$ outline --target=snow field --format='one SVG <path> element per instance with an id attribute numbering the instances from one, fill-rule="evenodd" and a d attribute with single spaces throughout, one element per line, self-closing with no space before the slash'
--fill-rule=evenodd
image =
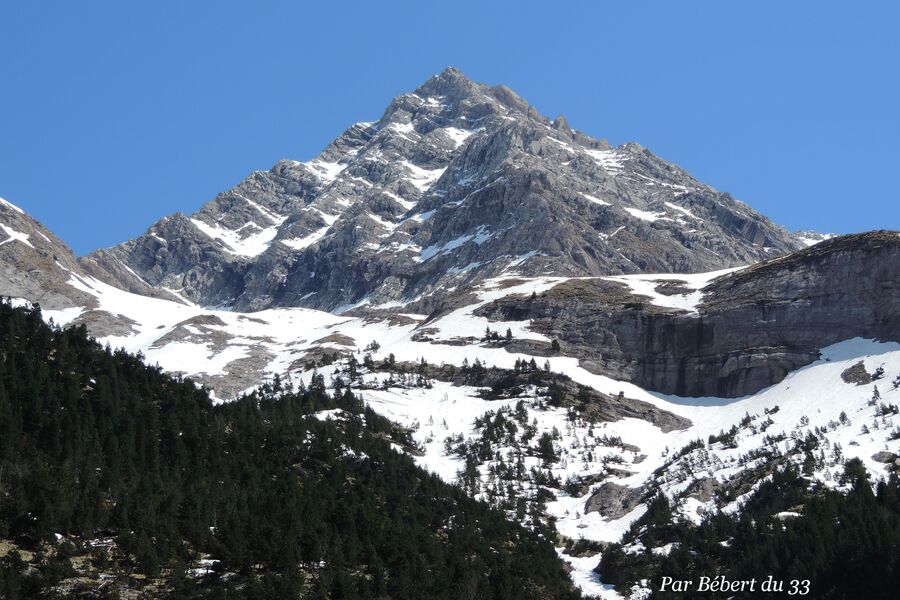
<path id="1" fill-rule="evenodd" d="M 134 321 L 130 334 L 100 338 L 100 342 L 142 353 L 167 370 L 196 375 L 228 374 L 229 364 L 261 349 L 272 356 L 260 377 L 278 374 L 308 381 L 309 371 L 289 369 L 294 360 L 310 349 L 324 346 L 356 351 L 378 341 L 377 362 L 393 354 L 396 360 L 460 365 L 478 360 L 487 366 L 512 368 L 517 359 L 535 361 L 612 397 L 620 392 L 692 420 L 691 428 L 665 433 L 646 421 L 630 419 L 592 425 L 580 420 L 571 421 L 563 408 L 541 407 L 534 389 L 524 397 L 528 422 L 537 424 L 537 436 L 556 431 L 559 460 L 545 468 L 538 457 L 526 452 L 525 467 L 548 471 L 563 483 L 570 477 L 607 474 L 604 480 L 635 488 L 655 481 L 668 496 L 678 496 L 696 478 L 713 476 L 721 481 L 754 464 L 754 460 L 741 464 L 742 456 L 764 445 L 766 436 L 786 436 L 776 444 L 782 453 L 790 450 L 796 437 L 824 429 L 822 449 L 829 454 L 837 443 L 844 458 L 859 457 L 873 476 L 883 476 L 885 467 L 871 458 L 882 449 L 900 454 L 900 440 L 890 440 L 900 420 L 896 415 L 875 416 L 879 404 L 871 405 L 876 385 L 884 404 L 900 404 L 900 389 L 893 389 L 892 380 L 900 374 L 900 344 L 853 339 L 823 349 L 821 359 L 788 375 L 782 382 L 746 398 L 681 398 L 650 392 L 635 385 L 587 372 L 572 358 L 513 354 L 480 342 L 487 326 L 503 336 L 508 326 L 515 337 L 549 341 L 524 322 L 493 323 L 472 314 L 480 305 L 511 294 L 541 293 L 567 279 L 499 277 L 474 290 L 478 301 L 424 324 L 424 316 L 410 315 L 415 321 L 404 326 L 299 308 L 273 309 L 248 314 L 205 308 L 131 294 L 92 279 L 72 276 L 69 284 L 97 298 L 99 309 Z M 514 407 L 518 399 L 489 401 L 478 397 L 478 389 L 434 382 L 432 388 L 364 390 L 361 395 L 376 411 L 414 430 L 413 437 L 425 452 L 416 462 L 448 481 L 457 481 L 463 460 L 446 452 L 444 440 L 455 435 L 471 441 L 480 435 L 473 423 L 486 412 Z M 553 490 L 556 497 L 545 506 L 560 533 L 573 539 L 616 541 L 647 508 L 640 504 L 620 519 L 608 520 L 595 512 L 584 514 L 584 506 L 592 491 L 574 498 L 562 490 Z M 697 304 L 694 295 L 721 272 L 687 276 L 663 275 L 608 278 L 627 284 L 634 292 L 688 311 Z M 576 559 L 564 557 L 575 569 L 572 576 L 585 592 L 616 597 L 592 572 L 600 556 Z M 841 373 L 861 359 L 870 374 L 882 367 L 886 376 L 870 385 L 856 386 L 842 382 Z M 653 291 L 659 280 L 678 279 L 693 292 L 676 301 Z M 737 432 L 733 449 L 719 442 L 708 446 L 707 439 L 738 424 L 749 414 L 751 423 Z M 829 460 L 811 476 L 827 485 L 836 487 L 840 463 Z M 653 474 L 687 444 L 700 438 L 705 446 L 677 459 L 658 480 Z M 64 325 L 83 315 L 83 307 L 45 312 L 45 317 Z M 685 517 L 697 520 L 713 503 L 689 499 L 680 507 Z M 318 341 L 336 333 L 352 340 L 352 347 Z M 638 453 L 602 443 L 604 436 L 638 447 Z M 159 340 L 181 327 L 190 336 L 165 344 Z M 413 341 L 420 325 L 433 331 L 431 341 Z M 328 379 L 342 368 L 337 364 L 319 370 Z M 489 480 L 490 460 L 479 471 L 483 484 Z M 226 334 L 226 341 L 212 344 L 206 334 Z M 505 457 L 514 448 L 498 447 L 493 449 Z M 607 464 L 623 472 L 609 475 Z M 526 481 L 521 493 L 534 492 Z M 461 346 L 459 338 L 475 338 Z M 841 412 L 845 413 L 850 424 L 842 423 Z M 771 419 L 763 432 L 760 424 Z M 184 321 L 205 317 L 188 325 Z"/>

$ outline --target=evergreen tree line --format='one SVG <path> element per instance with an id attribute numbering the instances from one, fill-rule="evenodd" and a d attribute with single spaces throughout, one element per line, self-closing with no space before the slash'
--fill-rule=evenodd
<path id="1" fill-rule="evenodd" d="M 366 407 L 350 390 L 340 387 L 330 395 L 320 374 L 296 391 L 286 391 L 278 380 L 234 402 L 216 406 L 193 382 L 169 376 L 124 351 L 100 347 L 81 326 L 60 330 L 44 325 L 39 309 L 16 308 L 0 302 L 0 540 L 10 540 L 19 548 L 35 548 L 61 537 L 84 544 L 95 538 L 113 538 L 126 557 L 108 567 L 159 579 L 170 598 L 512 598 L 578 598 L 549 540 L 505 519 L 504 515 L 418 468 L 408 456 L 392 450 L 391 443 L 408 444 L 407 433 Z M 51 588 L 72 571 L 65 563 L 52 569 L 27 567 L 16 551 L 0 560 L 0 598 L 52 597 Z M 210 576 L 196 578 L 185 574 L 204 555 L 219 560 Z M 314 412 L 341 408 L 336 418 L 326 420 Z"/>
<path id="2" fill-rule="evenodd" d="M 810 580 L 808 598 L 847 599 L 894 599 L 900 589 L 900 480 L 895 473 L 873 488 L 863 464 L 856 458 L 846 462 L 843 482 L 850 487 L 847 493 L 817 486 L 810 489 L 809 483 L 791 463 L 760 485 L 735 516 L 720 512 L 707 516 L 698 527 L 678 518 L 668 498 L 660 494 L 650 504 L 647 512 L 633 526 L 622 540 L 631 544 L 639 540 L 642 550 L 628 553 L 621 544 L 614 544 L 604 552 L 598 570 L 603 580 L 624 591 L 643 579 L 648 579 L 657 598 L 723 598 L 726 594 L 696 592 L 700 576 L 722 576 L 731 581 L 756 579 L 759 583 L 769 576 L 785 583 L 782 592 L 763 593 L 759 591 L 737 597 L 772 598 L 788 597 L 791 581 Z M 664 577 L 695 582 L 694 589 L 686 592 L 658 591 Z M 668 555 L 654 554 L 651 549 L 675 543 Z"/>

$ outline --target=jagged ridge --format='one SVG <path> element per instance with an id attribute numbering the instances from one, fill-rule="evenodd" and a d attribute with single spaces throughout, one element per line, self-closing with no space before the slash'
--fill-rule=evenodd
<path id="1" fill-rule="evenodd" d="M 84 270 L 120 288 L 150 286 L 197 303 L 251 310 L 277 306 L 304 306 L 340 312 L 360 307 L 429 311 L 447 292 L 504 273 L 572 275 L 602 275 L 645 272 L 698 272 L 750 263 L 802 247 L 803 243 L 744 204 L 705 185 L 635 143 L 615 147 L 571 129 L 563 117 L 550 122 L 508 88 L 476 84 L 451 67 L 410 93 L 394 98 L 378 122 L 353 124 L 311 162 L 281 161 L 268 171 L 257 171 L 189 217 L 178 213 L 153 225 L 144 236 L 80 259 Z"/>

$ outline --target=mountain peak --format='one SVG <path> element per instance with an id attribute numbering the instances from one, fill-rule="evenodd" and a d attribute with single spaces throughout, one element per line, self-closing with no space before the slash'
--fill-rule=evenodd
<path id="1" fill-rule="evenodd" d="M 466 81 L 470 81 L 461 70 L 453 66 L 447 66 L 442 72 L 434 77 L 445 79 L 453 79 Z"/>
<path id="2" fill-rule="evenodd" d="M 511 275 L 599 276 L 646 272 L 702 272 L 748 264 L 800 246 L 789 233 L 661 159 L 630 146 L 616 148 L 572 130 L 562 115 L 550 122 L 508 87 L 475 82 L 450 66 L 411 92 L 395 97 L 377 122 L 349 127 L 318 156 L 306 162 L 284 161 L 268 172 L 256 172 L 194 214 L 161 221 L 144 236 L 92 257 L 97 273 L 117 282 L 132 275 L 159 290 L 177 290 L 194 303 L 256 309 L 278 306 L 307 306 L 339 312 L 365 306 L 429 312 L 452 291 L 492 277 Z"/>
<path id="3" fill-rule="evenodd" d="M 433 76 L 415 90 L 416 94 L 424 97 L 435 96 L 439 96 L 458 97 L 468 95 L 480 86 L 468 78 L 458 69 L 452 66 L 446 68 L 440 73 Z"/>
<path id="4" fill-rule="evenodd" d="M 475 83 L 470 79 L 459 69 L 452 66 L 448 66 L 438 74 L 432 77 L 432 79 L 436 79 L 443 82 L 459 85 L 471 85 Z"/>
<path id="5" fill-rule="evenodd" d="M 425 98 L 442 98 L 449 106 L 465 100 L 472 105 L 491 103 L 503 108 L 500 110 L 511 110 L 528 115 L 531 118 L 541 118 L 537 111 L 515 92 L 505 85 L 488 85 L 471 80 L 460 70 L 451 66 L 431 78 L 417 88 L 413 94 Z"/>

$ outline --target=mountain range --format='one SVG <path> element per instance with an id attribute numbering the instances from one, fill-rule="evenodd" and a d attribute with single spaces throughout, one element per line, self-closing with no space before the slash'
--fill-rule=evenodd
<path id="1" fill-rule="evenodd" d="M 224 191 L 194 214 L 165 216 L 136 239 L 80 257 L 22 209 L 0 200 L 0 293 L 20 304 L 40 303 L 45 318 L 60 326 L 82 325 L 101 342 L 139 354 L 149 363 L 203 384 L 218 402 L 230 401 L 273 379 L 294 385 L 319 374 L 356 390 L 370 407 L 409 430 L 417 448 L 405 448 L 420 465 L 519 518 L 505 503 L 546 492 L 552 496 L 529 522 L 537 528 L 553 525 L 573 580 L 585 593 L 642 598 L 647 586 L 613 591 L 596 568 L 606 544 L 614 543 L 649 510 L 657 493 L 672 500 L 680 517 L 697 524 L 714 510 L 734 510 L 779 464 L 802 464 L 809 479 L 839 489 L 839 469 L 852 457 L 880 476 L 900 468 L 900 437 L 891 407 L 900 397 L 900 232 L 886 230 L 839 236 L 787 231 L 728 194 L 714 189 L 634 142 L 615 147 L 573 129 L 562 115 L 550 121 L 507 87 L 474 83 L 452 67 L 392 101 L 378 121 L 352 125 L 311 161 L 283 160 Z M 487 422 L 512 419 L 533 426 L 531 437 L 499 436 Z M 623 552 L 661 554 L 631 536 Z M 504 472 L 515 454 L 532 472 Z M 809 431 L 822 455 L 796 442 Z M 571 551 L 579 539 L 588 550 Z"/>

